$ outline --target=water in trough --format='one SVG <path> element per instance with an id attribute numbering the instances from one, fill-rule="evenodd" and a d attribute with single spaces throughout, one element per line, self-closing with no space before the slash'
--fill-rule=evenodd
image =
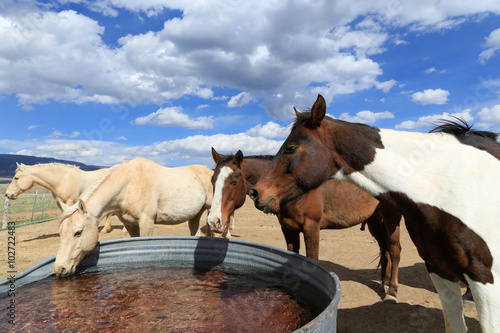
<path id="1" fill-rule="evenodd" d="M 303 326 L 317 316 L 324 309 L 316 309 L 298 294 L 283 288 L 281 279 L 269 275 L 257 274 L 242 275 L 225 273 L 217 270 L 209 271 L 201 271 L 190 268 L 173 269 L 141 268 L 132 270 L 128 267 L 122 270 L 84 274 L 62 279 L 50 277 L 18 289 L 15 297 L 17 314 L 15 331 L 46 332 L 74 331 L 131 332 L 143 331 L 150 332 L 233 332 L 237 333 L 250 332 L 292 332 Z M 6 294 L 0 296 L 0 303 L 5 304 Z M 8 318 L 1 318 L 2 322 Z"/>

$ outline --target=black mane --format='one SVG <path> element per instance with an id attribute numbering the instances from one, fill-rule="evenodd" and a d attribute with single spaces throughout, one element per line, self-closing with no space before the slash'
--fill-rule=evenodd
<path id="1" fill-rule="evenodd" d="M 464 120 L 453 116 L 454 120 L 449 120 L 443 119 L 437 122 L 439 125 L 430 131 L 428 133 L 445 133 L 450 134 L 460 139 L 470 135 L 477 136 L 494 141 L 497 141 L 499 134 L 494 132 L 473 130 L 471 125 L 470 125 Z"/>
<path id="2" fill-rule="evenodd" d="M 272 155 L 252 155 L 250 156 L 244 156 L 244 159 L 254 159 L 271 160 L 275 157 Z M 221 155 L 221 157 L 217 164 L 218 165 L 226 163 L 234 159 L 234 154 L 229 154 L 225 155 Z"/>

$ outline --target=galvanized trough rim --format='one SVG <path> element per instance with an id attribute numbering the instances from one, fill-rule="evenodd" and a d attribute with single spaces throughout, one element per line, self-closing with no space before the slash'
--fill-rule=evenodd
<path id="1" fill-rule="evenodd" d="M 187 262 L 191 261 L 194 266 L 198 264 L 209 265 L 209 267 L 238 265 L 253 268 L 259 271 L 265 271 L 282 274 L 283 280 L 293 284 L 297 277 L 317 290 L 321 290 L 331 301 L 321 313 L 309 323 L 294 332 L 332 332 L 336 330 L 337 309 L 341 294 L 340 282 L 337 276 L 315 261 L 301 255 L 275 247 L 259 243 L 241 240 L 209 237 L 183 236 L 154 236 L 117 239 L 99 242 L 94 250 L 87 254 L 78 267 L 78 272 L 91 271 L 100 265 L 104 267 L 109 264 L 116 263 L 117 257 L 120 263 L 166 262 L 170 261 Z M 34 265 L 16 276 L 14 282 L 16 289 L 24 285 L 41 280 L 52 275 L 52 269 L 56 256 L 54 255 Z M 0 282 L 0 294 L 8 291 L 12 281 L 8 279 Z M 325 331 L 325 325 L 331 329 Z"/>

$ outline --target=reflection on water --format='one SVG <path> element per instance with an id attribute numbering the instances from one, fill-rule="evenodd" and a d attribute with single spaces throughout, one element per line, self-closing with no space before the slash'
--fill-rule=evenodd
<path id="1" fill-rule="evenodd" d="M 190 269 L 147 269 L 77 276 L 61 279 L 53 279 L 19 290 L 16 296 L 16 331 L 37 332 L 135 332 L 139 331 L 154 332 L 238 332 L 291 332 L 301 327 L 319 314 L 299 297 L 278 287 L 281 283 L 278 279 L 256 275 L 230 275 L 220 271 L 201 272 Z"/>

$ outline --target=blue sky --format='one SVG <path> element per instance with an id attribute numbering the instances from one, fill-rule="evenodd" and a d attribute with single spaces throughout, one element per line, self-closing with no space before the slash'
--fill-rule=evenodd
<path id="1" fill-rule="evenodd" d="M 415 0 L 403 1 L 371 0 L 273 1 L 214 0 L 210 1 L 172 0 L 85 0 L 19 1 L 3 0 L 0 5 L 0 113 L 3 119 L 0 129 L 0 152 L 66 159 L 90 164 L 108 166 L 141 156 L 167 166 L 198 164 L 213 166 L 210 146 L 222 153 L 242 151 L 247 155 L 275 153 L 288 133 L 288 126 L 294 118 L 293 106 L 302 111 L 311 106 L 320 92 L 328 102 L 327 112 L 333 117 L 385 128 L 427 132 L 435 120 L 455 115 L 480 129 L 500 132 L 500 1 Z"/>

